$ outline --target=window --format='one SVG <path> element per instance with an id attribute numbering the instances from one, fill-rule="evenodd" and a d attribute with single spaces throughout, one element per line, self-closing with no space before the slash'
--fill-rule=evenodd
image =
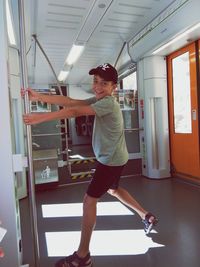
<path id="1" fill-rule="evenodd" d="M 173 71 L 173 90 L 174 112 L 174 127 L 175 133 L 190 133 L 192 132 L 191 111 L 191 105 L 190 84 L 190 75 L 189 56 L 189 52 L 187 52 L 173 59 L 172 63 Z"/>

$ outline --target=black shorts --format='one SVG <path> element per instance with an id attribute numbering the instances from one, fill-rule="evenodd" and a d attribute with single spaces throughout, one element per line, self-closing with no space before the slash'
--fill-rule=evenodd
<path id="1" fill-rule="evenodd" d="M 117 189 L 119 185 L 119 181 L 124 165 L 122 166 L 110 166 L 104 165 L 98 162 L 96 168 L 95 172 L 91 181 L 88 187 L 87 192 L 88 195 L 95 198 L 99 198 L 109 190 L 107 189 Z"/>

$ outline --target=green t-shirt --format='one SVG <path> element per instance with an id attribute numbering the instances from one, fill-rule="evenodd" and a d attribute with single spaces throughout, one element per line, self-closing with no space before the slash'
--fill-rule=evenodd
<path id="1" fill-rule="evenodd" d="M 113 96 L 107 96 L 99 100 L 96 100 L 96 97 L 88 99 L 88 103 L 92 106 L 96 114 L 94 123 L 92 143 L 94 152 L 97 160 L 103 164 L 111 166 L 121 166 L 125 164 L 128 160 L 128 153 L 124 133 L 123 117 L 119 105 Z"/>

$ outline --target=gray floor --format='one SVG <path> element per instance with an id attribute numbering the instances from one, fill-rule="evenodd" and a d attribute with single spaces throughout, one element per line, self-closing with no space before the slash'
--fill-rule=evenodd
<path id="1" fill-rule="evenodd" d="M 200 188 L 183 182 L 175 178 L 171 179 L 153 180 L 138 176 L 134 176 L 129 178 L 122 178 L 121 185 L 130 191 L 144 207 L 154 213 L 159 217 L 159 223 L 156 228 L 157 233 L 150 234 L 150 238 L 155 242 L 164 245 L 163 247 L 151 248 L 144 254 L 139 255 L 119 256 L 93 256 L 94 267 L 176 267 L 200 267 L 200 261 L 199 253 L 200 249 L 200 233 L 199 229 L 200 215 L 199 209 L 200 201 Z M 87 186 L 87 183 L 67 186 L 48 191 L 41 192 L 37 192 L 38 227 L 39 231 L 40 253 L 40 267 L 53 267 L 55 262 L 59 258 L 53 257 L 48 257 L 44 234 L 47 231 L 80 230 L 80 218 L 72 218 L 46 219 L 42 218 L 41 209 L 41 204 L 81 202 Z M 141 229 L 142 225 L 139 216 L 102 216 L 97 218 L 96 230 L 107 229 Z M 28 210 L 28 201 L 25 199 L 20 202 L 22 231 L 24 254 L 24 263 L 30 263 L 32 260 L 32 252 L 29 217 L 27 216 Z M 101 201 L 114 201 L 112 197 L 105 195 Z M 132 241 L 134 245 L 140 241 L 134 238 Z M 71 244 L 62 244 L 67 246 Z"/>

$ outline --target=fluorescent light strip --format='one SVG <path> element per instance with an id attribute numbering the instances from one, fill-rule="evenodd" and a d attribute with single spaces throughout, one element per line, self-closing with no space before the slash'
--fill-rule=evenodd
<path id="1" fill-rule="evenodd" d="M 60 71 L 58 78 L 59 81 L 61 82 L 65 81 L 68 75 L 69 75 L 69 71 Z"/>
<path id="2" fill-rule="evenodd" d="M 73 65 L 81 55 L 84 49 L 84 46 L 82 45 L 73 45 L 67 58 L 65 63 L 68 65 Z"/>
<path id="3" fill-rule="evenodd" d="M 78 217 L 82 216 L 82 203 L 70 203 L 68 204 L 54 204 L 42 205 L 42 213 L 44 218 L 65 217 Z M 132 215 L 135 214 L 131 211 L 125 206 L 119 202 L 98 202 L 97 207 L 97 216 L 126 215 Z"/>
<path id="4" fill-rule="evenodd" d="M 156 243 L 143 232 L 145 231 L 140 229 L 138 230 L 108 230 L 94 231 L 93 233 L 90 248 L 91 246 L 91 253 L 93 256 L 120 255 L 139 255 L 144 254 L 151 248 L 163 247 L 164 245 Z M 67 232 L 45 232 L 48 254 L 49 257 L 61 257 L 72 254 L 77 248 L 79 243 L 80 237 L 80 231 L 71 231 Z M 157 233 L 153 229 L 152 233 Z"/>
<path id="5" fill-rule="evenodd" d="M 11 12 L 8 0 L 6 0 L 6 13 L 7 27 L 9 42 L 12 45 L 16 45 L 16 40 L 15 38 L 13 25 L 11 16 Z"/>
<path id="6" fill-rule="evenodd" d="M 183 38 L 185 36 L 191 32 L 199 28 L 200 27 L 200 23 L 197 24 L 191 28 L 187 30 L 170 41 L 164 45 L 155 50 L 152 54 L 154 55 L 159 53 L 159 52 L 163 50 L 172 44 Z"/>

